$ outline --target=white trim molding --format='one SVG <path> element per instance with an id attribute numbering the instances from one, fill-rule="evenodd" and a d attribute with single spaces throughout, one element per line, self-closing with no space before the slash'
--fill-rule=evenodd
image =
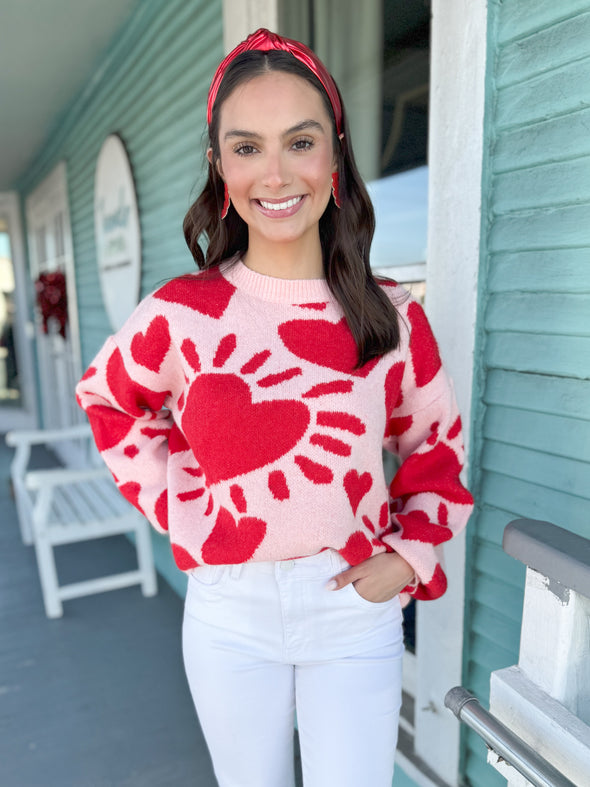
<path id="1" fill-rule="evenodd" d="M 67 328 L 65 337 L 61 336 L 53 324 L 45 334 L 39 313 L 36 318 L 37 359 L 39 379 L 39 392 L 44 427 L 57 429 L 71 426 L 84 421 L 84 415 L 76 403 L 73 394 L 75 385 L 81 376 L 80 340 L 74 260 L 68 194 L 66 162 L 60 161 L 51 172 L 28 196 L 25 205 L 31 279 L 36 280 L 40 273 L 60 269 L 65 273 L 68 303 Z M 80 446 L 73 442 L 62 442 L 57 452 L 67 465 L 74 466 L 82 459 Z"/>
<path id="2" fill-rule="evenodd" d="M 453 379 L 464 426 L 467 456 L 469 447 L 481 223 L 481 186 L 483 150 L 487 14 L 487 0 L 432 0 L 429 165 L 429 190 L 426 310 L 439 344 L 445 365 Z M 418 681 L 416 699 L 415 732 L 415 752 L 450 786 L 459 782 L 460 730 L 456 720 L 444 707 L 444 696 L 449 689 L 462 682 L 465 562 L 465 538 L 461 535 L 445 547 L 446 569 L 449 579 L 449 588 L 443 599 L 418 605 L 417 624 Z"/>

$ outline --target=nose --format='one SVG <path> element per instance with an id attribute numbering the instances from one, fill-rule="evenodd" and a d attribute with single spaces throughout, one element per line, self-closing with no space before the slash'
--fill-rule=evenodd
<path id="1" fill-rule="evenodd" d="M 264 169 L 262 181 L 264 186 L 273 190 L 277 190 L 283 187 L 289 182 L 290 178 L 287 161 L 281 151 L 269 151 L 265 157 L 264 164 Z"/>

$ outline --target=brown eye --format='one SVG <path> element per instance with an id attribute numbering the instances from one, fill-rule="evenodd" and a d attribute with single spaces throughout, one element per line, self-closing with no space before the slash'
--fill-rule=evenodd
<path id="1" fill-rule="evenodd" d="M 252 145 L 248 144 L 242 144 L 233 149 L 235 153 L 242 156 L 246 156 L 250 155 L 255 152 L 256 149 Z"/>
<path id="2" fill-rule="evenodd" d="M 293 144 L 293 148 L 296 150 L 310 150 L 313 146 L 313 140 L 309 139 L 297 139 Z"/>

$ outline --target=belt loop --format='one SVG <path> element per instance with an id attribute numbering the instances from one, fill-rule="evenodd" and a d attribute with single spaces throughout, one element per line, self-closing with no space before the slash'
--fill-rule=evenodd
<path id="1" fill-rule="evenodd" d="M 342 557 L 338 551 L 331 549 L 330 552 L 330 558 L 332 569 L 335 575 L 345 570 L 346 565 L 346 561 Z"/>
<path id="2" fill-rule="evenodd" d="M 233 579 L 239 579 L 241 575 L 242 572 L 243 564 L 232 564 L 230 567 L 230 577 Z"/>

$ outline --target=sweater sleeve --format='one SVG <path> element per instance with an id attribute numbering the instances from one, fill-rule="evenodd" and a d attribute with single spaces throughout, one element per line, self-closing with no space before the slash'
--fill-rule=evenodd
<path id="1" fill-rule="evenodd" d="M 443 368 L 435 339 L 422 309 L 417 303 L 412 302 L 407 309 L 411 332 L 407 358 L 404 367 L 397 370 L 397 397 L 389 411 L 384 447 L 398 455 L 401 463 L 390 485 L 390 532 L 382 538 L 384 542 L 408 561 L 415 570 L 416 580 L 403 591 L 418 599 L 436 599 L 446 591 L 447 581 L 443 568 L 442 545 L 465 527 L 473 506 L 473 498 L 459 479 L 464 461 L 461 421 L 451 382 Z"/>
<path id="2" fill-rule="evenodd" d="M 170 376 L 159 373 L 163 352 L 157 345 L 157 337 L 152 329 L 150 356 L 138 355 L 137 345 L 116 336 L 107 340 L 78 384 L 76 390 L 77 401 L 87 414 L 97 446 L 103 459 L 111 471 L 120 491 L 151 523 L 160 532 L 167 532 L 167 471 L 169 446 L 178 430 L 166 405 L 171 395 Z"/>

